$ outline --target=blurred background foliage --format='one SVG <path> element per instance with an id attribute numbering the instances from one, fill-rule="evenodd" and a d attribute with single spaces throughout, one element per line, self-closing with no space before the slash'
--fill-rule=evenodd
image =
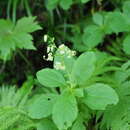
<path id="1" fill-rule="evenodd" d="M 45 60 L 43 56 L 47 57 L 47 43 L 44 42 L 43 38 L 46 33 L 51 37 L 55 37 L 55 43 L 57 47 L 61 44 L 65 44 L 72 49 L 76 50 L 79 53 L 87 50 L 88 49 L 84 43 L 83 36 L 87 34 L 85 34 L 84 29 L 90 24 L 92 24 L 92 16 L 97 12 L 101 13 L 106 12 L 110 12 L 115 10 L 118 11 L 122 11 L 122 6 L 126 0 L 106 0 L 108 1 L 102 0 L 0 0 L 0 19 L 9 19 L 15 24 L 16 21 L 25 16 L 36 16 L 36 19 L 42 28 L 42 29 L 35 32 L 31 33 L 34 38 L 33 42 L 37 50 L 27 50 L 23 49 L 19 51 L 19 49 L 15 50 L 12 55 L 10 60 L 4 61 L 0 59 L 0 85 L 4 83 L 9 84 L 16 84 L 21 85 L 26 79 L 30 75 L 35 77 L 35 74 L 39 69 L 47 67 L 52 67 L 54 62 Z M 118 37 L 122 36 L 122 32 L 117 33 L 119 34 L 111 33 L 109 36 L 105 34 L 105 37 L 101 44 L 96 44 L 97 48 L 102 51 L 106 51 L 114 55 L 118 55 L 110 47 L 115 45 L 110 43 L 116 41 L 118 35 Z M 122 51 L 119 47 L 118 56 L 123 57 Z M 129 58 L 128 54 L 125 58 Z M 96 18 L 100 19 L 100 16 Z M 117 45 L 114 47 L 117 48 Z M 91 28 L 90 31 L 91 33 Z M 95 48 L 90 48 L 93 49 Z"/>

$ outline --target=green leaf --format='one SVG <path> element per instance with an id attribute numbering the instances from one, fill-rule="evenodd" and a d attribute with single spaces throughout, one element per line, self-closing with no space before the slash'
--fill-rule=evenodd
<path id="1" fill-rule="evenodd" d="M 2 36 L 7 35 L 7 36 L 11 33 L 12 33 L 13 28 L 14 26 L 12 22 L 8 20 L 0 19 L 0 36 Z"/>
<path id="2" fill-rule="evenodd" d="M 62 129 L 66 129 L 71 126 L 75 119 L 76 119 L 78 112 L 76 98 L 71 94 L 73 93 L 65 92 L 57 99 L 57 100 L 53 108 L 53 113 L 52 117 L 54 122 L 60 130 Z"/>
<path id="3" fill-rule="evenodd" d="M 130 19 L 130 12 L 129 14 L 130 10 L 130 1 L 127 1 L 123 2 L 123 11 Z"/>
<path id="4" fill-rule="evenodd" d="M 35 49 L 35 48 L 32 41 L 33 41 L 33 39 L 31 35 L 28 33 L 32 33 L 34 31 L 41 29 L 41 27 L 36 23 L 38 22 L 34 22 L 35 18 L 36 17 L 25 17 L 17 21 L 16 25 L 14 24 L 10 21 L 1 19 L 0 22 L 0 29 L 1 27 L 0 32 L 0 59 L 1 57 L 4 61 L 5 60 L 9 59 L 9 55 L 11 57 L 12 52 L 17 48 L 24 49 L 22 48 L 27 49 Z"/>
<path id="5" fill-rule="evenodd" d="M 86 82 L 92 75 L 95 69 L 95 64 L 94 66 L 96 59 L 95 54 L 92 52 L 86 52 L 81 55 L 79 57 L 75 62 L 72 72 L 72 77 L 76 83 L 80 85 L 84 85 Z"/>
<path id="6" fill-rule="evenodd" d="M 6 36 L 6 35 L 2 37 L 0 37 L 0 55 L 3 60 L 7 60 L 8 56 L 12 54 L 11 53 L 14 49 L 15 51 L 16 46 L 15 48 L 15 44 L 11 36 L 11 35 Z M 4 44 L 3 45 L 3 43 L 4 43 Z"/>
<path id="7" fill-rule="evenodd" d="M 36 18 L 37 17 L 24 17 L 19 20 L 18 21 L 14 30 L 14 31 L 18 33 L 18 32 L 31 33 L 37 30 L 41 29 L 41 28 L 38 24 L 37 22 L 34 22 Z"/>
<path id="8" fill-rule="evenodd" d="M 59 2 L 59 0 L 47 0 L 46 6 L 48 10 L 52 10 L 55 9 Z"/>
<path id="9" fill-rule="evenodd" d="M 119 101 L 118 96 L 114 89 L 107 85 L 99 83 L 95 83 L 97 84 L 94 84 L 85 89 L 86 95 L 86 97 L 84 99 L 85 104 L 89 106 L 91 109 L 96 110 L 105 110 L 106 106 L 109 105 L 114 104 L 115 106 L 118 102 Z"/>
<path id="10" fill-rule="evenodd" d="M 91 0 L 81 0 L 82 3 L 86 3 L 90 1 Z"/>
<path id="11" fill-rule="evenodd" d="M 79 115 L 77 119 L 73 125 L 71 130 L 86 130 L 86 128 L 84 124 L 83 123 L 83 118 Z"/>
<path id="12" fill-rule="evenodd" d="M 43 120 L 37 124 L 37 130 L 57 130 L 56 126 L 54 124 L 51 120 L 45 119 Z"/>
<path id="13" fill-rule="evenodd" d="M 29 34 L 23 33 L 19 33 L 15 34 L 15 38 L 14 36 L 13 38 L 16 43 L 15 46 L 21 49 L 28 49 L 35 50 L 36 49 L 34 45 L 33 44 L 32 39 L 33 41 L 33 37 Z"/>
<path id="14" fill-rule="evenodd" d="M 105 23 L 106 31 L 107 34 L 116 33 L 123 32 L 127 32 L 129 29 L 128 23 L 125 16 L 120 12 L 111 12 L 107 14 L 105 18 L 105 22 L 103 23 Z"/>
<path id="15" fill-rule="evenodd" d="M 28 106 L 27 107 L 28 111 L 28 115 L 32 118 L 35 119 L 39 119 L 47 117 L 50 115 L 51 115 L 52 111 L 52 108 L 54 103 L 54 99 L 56 98 L 55 96 L 43 95 L 38 95 L 33 98 L 31 100 Z"/>
<path id="16" fill-rule="evenodd" d="M 37 72 L 37 78 L 39 82 L 43 85 L 47 87 L 59 87 L 67 85 L 66 84 L 65 80 L 63 76 L 59 71 L 52 69 L 46 68 L 48 69 L 43 69 Z"/>
<path id="17" fill-rule="evenodd" d="M 83 97 L 84 96 L 84 92 L 82 88 L 78 88 L 74 89 L 74 95 L 78 97 Z"/>
<path id="18" fill-rule="evenodd" d="M 2 59 L 7 60 L 7 58 L 10 54 L 12 50 L 15 50 L 15 43 L 14 43 L 12 38 L 13 32 L 13 26 L 14 26 L 12 22 L 7 20 L 1 19 L 0 22 L 0 54 Z"/>
<path id="19" fill-rule="evenodd" d="M 123 43 L 123 49 L 126 54 L 130 54 L 130 35 L 127 35 L 124 40 Z"/>
<path id="20" fill-rule="evenodd" d="M 103 25 L 103 20 L 104 20 L 102 15 L 100 14 L 102 13 L 94 13 L 93 17 L 93 21 L 96 23 L 94 24 L 101 25 L 99 26 Z"/>
<path id="21" fill-rule="evenodd" d="M 71 6 L 73 4 L 73 0 L 60 0 L 60 5 L 64 10 L 68 10 Z"/>
<path id="22" fill-rule="evenodd" d="M 99 27 L 96 25 L 90 25 L 86 27 L 84 31 L 83 37 L 82 38 L 83 42 L 88 48 L 89 49 L 96 47 L 97 45 L 103 41 L 104 33 L 101 27 Z"/>

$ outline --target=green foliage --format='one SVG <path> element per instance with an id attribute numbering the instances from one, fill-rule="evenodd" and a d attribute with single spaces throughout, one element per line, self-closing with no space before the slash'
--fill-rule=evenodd
<path id="1" fill-rule="evenodd" d="M 0 32 L 0 58 L 4 60 L 8 60 L 6 59 L 13 53 L 11 52 L 17 49 L 17 48 L 24 49 L 34 49 L 32 50 L 36 49 L 33 44 L 32 39 L 33 41 L 33 37 L 28 33 L 31 33 L 37 30 L 41 29 L 41 27 L 36 23 L 38 22 L 34 22 L 35 18 L 36 17 L 24 17 L 26 18 L 21 18 L 21 19 L 17 21 L 16 25 L 14 25 L 11 21 L 2 19 L 0 21 L 0 29 L 1 27 Z"/>
<path id="2" fill-rule="evenodd" d="M 50 1 L 52 0 L 47 0 L 46 5 L 46 6 L 48 10 L 52 10 L 55 9 L 59 4 L 61 8 L 65 10 L 69 10 L 67 9 L 71 8 L 71 6 L 76 2 L 73 0 L 65 0 L 67 1 L 63 0 L 56 0 Z M 79 0 L 79 2 L 84 3 L 86 3 L 90 1 L 91 0 Z"/>
<path id="3" fill-rule="evenodd" d="M 28 110 L 29 114 L 30 117 L 35 119 L 39 119 L 47 117 L 52 114 L 52 108 L 54 103 L 54 99 L 52 99 L 56 97 L 55 96 L 47 95 L 37 95 L 33 98 L 32 98 L 28 106 Z"/>
<path id="4" fill-rule="evenodd" d="M 104 127 L 107 127 L 107 129 L 111 128 L 113 130 L 128 130 L 130 126 L 129 123 L 129 108 L 130 104 L 129 99 L 130 98 L 129 93 L 129 89 L 130 89 L 129 87 L 130 83 L 128 79 L 130 75 L 129 74 L 129 62 L 126 63 L 122 65 L 122 70 L 115 72 L 114 76 L 113 77 L 114 80 L 117 86 L 116 91 L 118 92 L 119 98 L 120 99 L 117 105 L 115 106 L 108 107 L 104 112 L 105 113 L 101 113 L 103 114 L 103 118 L 101 124 L 101 128 L 104 129 Z"/>
<path id="5" fill-rule="evenodd" d="M 97 75 L 104 75 L 104 73 L 109 71 L 116 70 L 116 67 L 107 67 L 107 63 L 112 60 L 118 60 L 114 57 L 111 57 L 107 60 L 103 58 L 109 57 L 108 56 L 102 53 L 98 52 L 86 52 L 80 55 L 77 59 L 75 57 L 75 62 L 71 62 L 72 56 L 73 58 L 72 52 L 70 49 L 65 46 L 61 45 L 58 49 L 55 56 L 54 62 L 55 68 L 53 69 L 43 69 L 37 72 L 37 77 L 39 82 L 46 87 L 50 87 L 50 92 L 47 92 L 47 95 L 45 96 L 41 94 L 41 95 L 36 96 L 35 100 L 33 101 L 33 105 L 30 105 L 29 108 L 30 116 L 36 119 L 39 118 L 44 118 L 48 116 L 52 115 L 52 119 L 55 124 L 59 130 L 72 128 L 72 130 L 77 128 L 81 126 L 83 130 L 85 129 L 85 126 L 82 124 L 85 120 L 85 118 L 81 116 L 81 117 L 78 116 L 80 112 L 84 112 L 83 111 L 80 107 L 80 103 L 84 104 L 85 105 L 85 109 L 88 109 L 87 106 L 91 109 L 98 110 L 105 110 L 108 105 L 115 105 L 119 102 L 118 96 L 115 90 L 110 86 L 103 83 L 107 82 L 107 78 L 103 81 L 104 80 L 100 81 L 100 79 Z M 72 63 L 74 65 L 69 72 L 67 68 L 69 63 L 70 67 Z M 54 89 L 53 87 L 59 87 L 59 92 L 57 93 Z M 53 95 L 51 94 L 53 93 L 55 94 L 53 98 L 47 96 L 49 94 Z M 100 66 L 99 62 L 103 62 L 102 66 Z M 105 68 L 105 71 L 101 70 Z M 96 57 L 96 53 L 97 55 L 99 57 Z M 96 82 L 100 82 L 101 83 L 96 83 Z M 62 83 L 66 82 L 66 84 Z"/>
<path id="6" fill-rule="evenodd" d="M 50 69 L 46 69 L 42 70 L 37 73 L 37 77 L 40 83 L 48 87 L 52 87 L 63 86 L 66 84 L 65 81 L 64 77 L 60 74 L 62 73 L 60 73 L 56 70 Z M 44 77 L 46 78 L 43 78 Z"/>
<path id="7" fill-rule="evenodd" d="M 84 95 L 86 96 L 84 100 L 87 105 L 92 109 L 99 110 L 105 110 L 105 107 L 109 104 L 117 104 L 119 100 L 117 95 L 115 91 L 110 87 L 108 85 L 102 84 L 96 83 L 98 84 L 95 84 L 85 89 L 86 93 L 85 91 L 86 94 Z"/>
<path id="8" fill-rule="evenodd" d="M 22 88 L 10 85 L 3 85 L 0 89 L 0 130 L 84 130 L 130 130 L 130 74 L 130 20 L 130 0 L 110 0 L 106 1 L 100 0 L 43 0 L 34 1 L 24 0 L 0 0 L 0 17 L 1 15 L 0 24 L 0 78 L 1 84 L 13 84 L 15 83 Z M 32 15 L 36 15 L 42 27 L 36 22 L 36 18 Z M 24 82 L 26 77 L 29 77 L 28 80 Z M 41 29 L 41 31 L 34 33 L 36 31 Z M 34 47 L 33 40 L 36 42 Z M 27 50 L 38 50 L 36 51 L 29 51 Z M 35 81 L 32 77 L 36 77 Z M 23 58 L 27 65 L 22 60 Z M 26 15 L 30 17 L 25 17 Z"/>
<path id="9" fill-rule="evenodd" d="M 57 130 L 56 126 L 52 123 L 52 121 L 48 119 L 45 119 L 43 120 L 37 124 L 37 130 Z"/>
<path id="10" fill-rule="evenodd" d="M 74 120 L 76 119 L 78 111 L 77 106 L 76 97 L 75 99 L 74 95 L 69 92 L 66 92 L 66 91 L 62 93 L 57 100 L 53 108 L 53 110 L 52 117 L 54 122 L 60 130 L 61 129 L 66 129 L 71 126 Z"/>
<path id="11" fill-rule="evenodd" d="M 27 102 L 28 93 L 29 94 L 32 87 L 33 80 L 32 82 L 31 78 L 30 80 L 24 83 L 21 89 L 17 91 L 16 88 L 17 87 L 9 86 L 2 86 L 0 89 L 0 130 L 12 130 L 14 129 L 19 130 L 24 129 L 26 130 L 34 128 L 35 124 L 33 122 L 28 116 L 25 110 L 25 105 Z"/>
<path id="12" fill-rule="evenodd" d="M 72 71 L 72 76 L 75 82 L 76 80 L 77 82 L 76 84 L 80 85 L 84 85 L 87 81 L 92 75 L 94 71 L 95 67 L 96 56 L 95 55 L 93 52 L 88 52 L 84 53 L 78 58 L 74 64 Z"/>

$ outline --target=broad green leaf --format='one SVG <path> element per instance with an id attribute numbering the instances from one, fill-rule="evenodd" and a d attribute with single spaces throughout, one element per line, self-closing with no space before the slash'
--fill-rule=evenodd
<path id="1" fill-rule="evenodd" d="M 60 0 L 60 5 L 64 10 L 68 10 L 71 6 L 73 4 L 73 0 Z"/>
<path id="2" fill-rule="evenodd" d="M 91 0 L 81 0 L 82 3 L 86 3 L 90 1 Z"/>
<path id="3" fill-rule="evenodd" d="M 52 10 L 55 9 L 59 2 L 59 0 L 47 0 L 46 5 L 46 6 L 48 10 Z"/>
<path id="4" fill-rule="evenodd" d="M 95 47 L 100 43 L 102 42 L 104 37 L 104 33 L 101 27 L 100 27 L 96 25 L 90 25 L 86 27 L 84 31 L 84 33 L 82 39 L 84 44 L 90 49 Z"/>
<path id="5" fill-rule="evenodd" d="M 47 69 L 43 69 L 37 72 L 37 78 L 39 82 L 43 85 L 47 87 L 59 87 L 67 85 L 66 84 L 65 80 L 63 76 L 59 71 L 53 69 L 45 68 Z"/>
<path id="6" fill-rule="evenodd" d="M 42 28 L 37 24 L 39 23 L 35 22 L 36 17 L 24 17 L 19 20 L 18 21 L 14 30 L 14 31 L 18 33 L 22 32 L 26 33 L 30 33 L 40 29 Z"/>
<path id="7" fill-rule="evenodd" d="M 79 115 L 75 122 L 74 123 L 71 129 L 72 130 L 86 130 L 86 128 L 83 121 L 83 118 Z"/>
<path id="8" fill-rule="evenodd" d="M 107 85 L 99 83 L 95 83 L 97 84 L 94 84 L 85 89 L 86 95 L 86 97 L 84 99 L 85 104 L 89 106 L 91 109 L 96 110 L 105 110 L 106 106 L 109 105 L 114 104 L 115 106 L 118 102 L 119 101 L 118 96 L 114 89 Z"/>
<path id="9" fill-rule="evenodd" d="M 37 130 L 57 130 L 56 126 L 54 124 L 51 120 L 45 119 L 41 121 L 37 124 Z"/>
<path id="10" fill-rule="evenodd" d="M 127 35 L 124 40 L 123 43 L 123 49 L 126 54 L 130 54 L 130 35 Z"/>
<path id="11" fill-rule="evenodd" d="M 50 115 L 51 115 L 52 111 L 53 103 L 54 105 L 54 100 L 56 97 L 54 96 L 52 97 L 48 95 L 38 95 L 33 98 L 31 100 L 28 106 L 27 107 L 28 111 L 28 115 L 32 118 L 35 119 L 39 119 L 47 117 Z"/>
<path id="12" fill-rule="evenodd" d="M 59 129 L 60 130 L 66 129 L 70 127 L 75 120 L 77 116 L 78 112 L 76 98 L 72 95 L 73 94 L 69 92 L 65 92 L 61 95 L 60 95 L 55 104 L 53 108 L 53 113 L 52 117 L 54 122 L 57 126 Z"/>
<path id="13" fill-rule="evenodd" d="M 110 34 L 113 33 L 125 32 L 129 30 L 128 22 L 127 21 L 125 16 L 120 12 L 111 12 L 107 14 L 105 18 L 105 21 L 104 21 L 106 29 L 106 33 Z"/>
<path id="14" fill-rule="evenodd" d="M 102 14 L 100 13 L 94 13 L 93 18 L 94 23 L 101 26 L 102 24 L 103 26 L 103 19 L 104 21 Z"/>
<path id="15" fill-rule="evenodd" d="M 80 85 L 84 85 L 86 82 L 92 75 L 95 69 L 95 63 L 96 59 L 95 54 L 94 52 L 86 52 L 81 55 L 79 57 L 75 62 L 72 72 L 72 77 L 76 83 Z"/>

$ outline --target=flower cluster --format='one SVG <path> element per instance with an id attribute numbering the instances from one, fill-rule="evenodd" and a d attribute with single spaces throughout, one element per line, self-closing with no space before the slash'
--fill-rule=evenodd
<path id="1" fill-rule="evenodd" d="M 63 44 L 59 46 L 59 54 L 61 55 L 65 55 L 63 54 L 67 55 L 68 58 L 70 58 L 76 55 L 76 51 L 72 51 L 69 49 L 67 48 L 69 47 L 67 47 Z"/>
<path id="2" fill-rule="evenodd" d="M 55 56 L 53 56 L 56 49 L 56 46 L 53 44 L 52 44 L 48 46 L 47 49 L 48 58 L 46 59 L 44 55 L 43 58 L 47 60 L 48 61 L 53 61 L 53 57 Z"/>
<path id="3" fill-rule="evenodd" d="M 57 70 L 65 70 L 65 65 L 61 62 L 56 61 L 54 65 L 54 68 Z"/>
<path id="4" fill-rule="evenodd" d="M 58 61 L 55 61 L 54 64 L 54 68 L 58 70 L 65 70 L 66 68 L 64 62 L 64 58 L 68 58 L 68 59 L 76 55 L 76 51 L 71 51 L 68 47 L 63 44 L 61 45 L 60 45 L 57 51 L 56 56 L 58 57 Z"/>

